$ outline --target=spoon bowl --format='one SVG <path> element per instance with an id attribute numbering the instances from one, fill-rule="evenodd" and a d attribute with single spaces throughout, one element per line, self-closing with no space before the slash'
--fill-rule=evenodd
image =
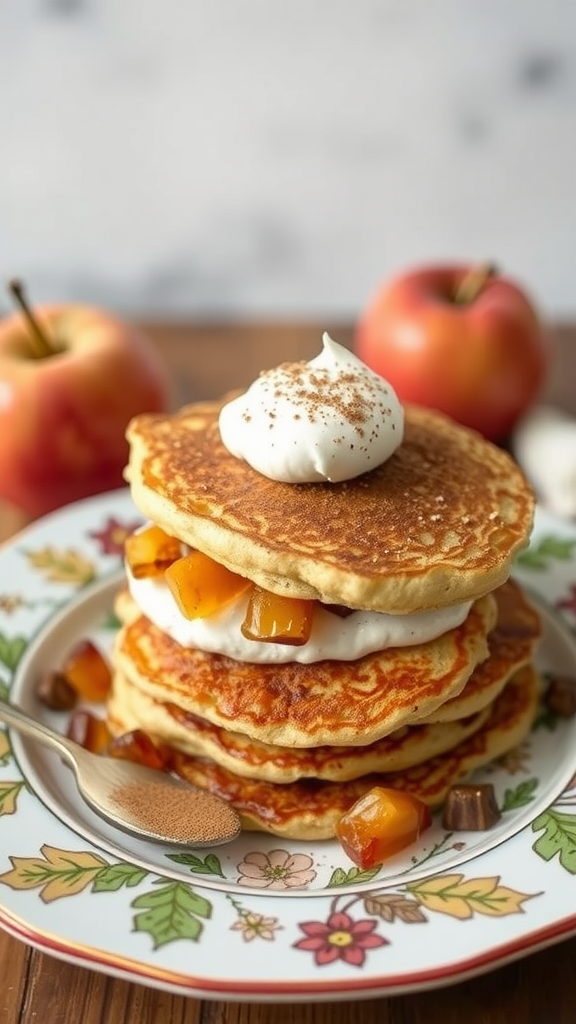
<path id="1" fill-rule="evenodd" d="M 219 845 L 232 841 L 239 835 L 241 828 L 240 818 L 232 806 L 214 794 L 193 786 L 167 773 L 128 761 L 91 753 L 73 741 L 49 728 L 9 702 L 0 699 L 0 721 L 58 752 L 73 770 L 80 795 L 91 809 L 115 827 L 143 839 L 174 846 L 197 848 Z"/>

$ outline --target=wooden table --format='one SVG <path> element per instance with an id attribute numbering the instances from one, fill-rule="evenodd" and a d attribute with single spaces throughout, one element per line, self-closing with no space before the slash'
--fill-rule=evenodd
<path id="1" fill-rule="evenodd" d="M 520 1024 L 572 1024 L 576 1018 L 574 1006 L 574 964 L 576 960 L 576 937 L 474 979 L 430 992 L 362 1001 L 309 1004 L 238 1004 L 204 1001 L 169 994 L 71 965 L 30 948 L 0 930 L 0 1021 L 4 1024 L 57 1024 L 123 1024 L 128 1021 L 144 1024 L 308 1024 L 419 1024 Z M 175 406 L 194 399 L 215 396 L 231 388 L 248 384 L 260 370 L 282 361 L 311 357 L 319 351 L 321 332 L 326 327 L 336 339 L 348 344 L 353 334 L 349 326 L 338 324 L 263 324 L 253 325 L 146 325 L 170 368 L 174 384 L 173 401 Z M 576 327 L 556 326 L 551 332 L 553 362 L 544 397 L 576 414 Z M 2 507 L 0 511 L 0 540 L 9 537 L 23 522 L 17 512 Z"/>

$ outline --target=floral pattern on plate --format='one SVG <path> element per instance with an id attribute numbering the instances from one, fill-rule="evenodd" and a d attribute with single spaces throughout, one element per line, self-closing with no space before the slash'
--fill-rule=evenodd
<path id="1" fill-rule="evenodd" d="M 528 741 L 481 775 L 495 784 L 504 825 L 488 835 L 446 833 L 437 821 L 425 841 L 385 867 L 364 873 L 349 863 L 336 843 L 294 843 L 248 833 L 226 848 L 190 853 L 159 849 L 121 835 L 84 809 L 68 772 L 51 756 L 0 730 L 0 924 L 28 941 L 73 960 L 175 991 L 240 998 L 308 998 L 319 995 L 394 992 L 435 985 L 576 930 L 576 918 L 570 916 L 566 886 L 576 869 L 576 720 L 561 720 L 543 710 Z M 64 649 L 88 629 L 106 646 L 117 625 L 110 601 L 119 580 L 124 537 L 141 521 L 123 490 L 71 506 L 35 524 L 0 552 L 0 693 L 34 710 L 34 683 L 39 665 L 62 657 Z M 548 643 L 541 655 L 543 672 L 576 674 L 576 530 L 538 511 L 532 544 L 518 559 L 515 575 L 543 601 Z M 47 720 L 62 726 L 62 718 L 46 713 Z M 193 963 L 185 951 L 194 943 Z"/>

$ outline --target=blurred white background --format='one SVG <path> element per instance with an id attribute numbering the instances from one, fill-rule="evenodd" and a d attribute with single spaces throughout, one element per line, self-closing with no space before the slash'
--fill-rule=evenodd
<path id="1" fill-rule="evenodd" d="M 2 0 L 0 7 L 0 273 L 25 277 L 34 300 L 83 299 L 128 312 L 178 317 L 290 316 L 353 317 L 380 281 L 411 264 L 444 258 L 492 259 L 527 286 L 546 313 L 558 318 L 576 314 L 576 4 L 569 0 L 161 0 Z"/>

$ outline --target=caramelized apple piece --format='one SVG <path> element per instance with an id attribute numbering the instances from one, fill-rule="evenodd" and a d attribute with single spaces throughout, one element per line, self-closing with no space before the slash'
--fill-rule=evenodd
<path id="1" fill-rule="evenodd" d="M 178 559 L 165 571 L 165 579 L 183 615 L 189 619 L 206 617 L 224 606 L 248 588 L 250 582 L 243 577 L 231 571 L 200 551 L 194 550 L 184 557 Z"/>
<path id="2" fill-rule="evenodd" d="M 392 788 L 374 787 L 362 796 L 339 821 L 336 828 L 336 834 L 347 856 L 360 868 L 367 869 L 375 866 L 417 840 L 422 832 L 431 825 L 431 814 L 427 805 L 410 793 Z"/>
<path id="3" fill-rule="evenodd" d="M 251 592 L 245 618 L 241 628 L 242 633 L 247 639 L 300 646 L 306 643 L 311 633 L 314 604 L 313 600 L 296 599 L 274 594 L 264 589 L 254 585 Z"/>
<path id="4" fill-rule="evenodd" d="M 78 693 L 62 673 L 56 670 L 49 670 L 43 674 L 39 681 L 36 692 L 36 696 L 44 705 L 53 710 L 70 710 L 75 707 L 78 700 Z"/>
<path id="5" fill-rule="evenodd" d="M 182 555 L 181 543 L 156 525 L 152 525 L 139 532 L 131 535 L 125 540 L 125 554 L 132 576 L 139 579 L 159 575 Z"/>
<path id="6" fill-rule="evenodd" d="M 101 702 L 107 697 L 111 684 L 111 672 L 109 664 L 95 645 L 89 640 L 83 640 L 71 650 L 63 664 L 61 670 L 63 675 L 79 696 L 89 701 Z"/>
<path id="7" fill-rule="evenodd" d="M 161 770 L 166 766 L 159 750 L 158 750 L 149 736 L 142 729 L 135 729 L 110 740 L 107 749 L 107 754 L 112 757 L 131 761 L 147 767 Z"/>
<path id="8" fill-rule="evenodd" d="M 97 717 L 85 709 L 78 709 L 73 712 L 68 721 L 67 736 L 88 751 L 99 754 L 106 750 L 110 741 L 111 737 L 105 721 Z"/>

